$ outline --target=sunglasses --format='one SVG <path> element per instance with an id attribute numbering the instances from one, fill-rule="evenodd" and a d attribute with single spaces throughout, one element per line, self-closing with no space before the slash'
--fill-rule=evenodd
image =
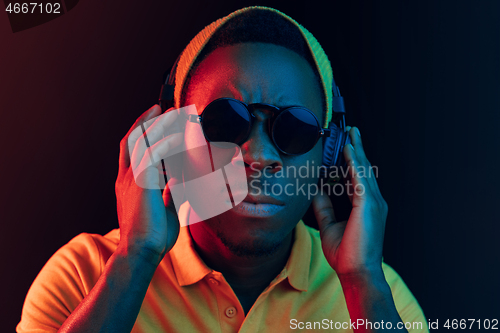
<path id="1" fill-rule="evenodd" d="M 269 110 L 273 112 L 268 122 L 268 130 L 271 138 L 276 147 L 283 153 L 287 155 L 300 155 L 310 151 L 321 137 L 327 137 L 331 136 L 331 130 L 322 128 L 318 119 L 310 109 L 299 106 L 292 106 L 281 108 L 272 105 L 260 103 L 246 104 L 238 100 L 230 98 L 219 98 L 208 104 L 200 115 L 190 115 L 188 121 L 200 123 L 206 140 L 223 148 L 225 143 L 240 145 L 248 140 L 255 118 L 252 110 L 260 108 Z M 235 146 L 230 144 L 227 148 Z"/>

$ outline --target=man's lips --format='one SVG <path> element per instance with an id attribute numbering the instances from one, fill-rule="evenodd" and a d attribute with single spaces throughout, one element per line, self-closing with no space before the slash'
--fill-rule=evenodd
<path id="1" fill-rule="evenodd" d="M 275 205 L 284 206 L 284 202 L 281 201 L 273 197 L 269 196 L 257 195 L 259 196 L 248 194 L 244 200 L 242 201 L 245 202 L 255 204 L 271 204 Z"/>
<path id="2" fill-rule="evenodd" d="M 234 207 L 232 211 L 239 215 L 244 217 L 259 218 L 269 218 L 279 213 L 285 209 L 285 203 L 271 196 L 255 195 L 248 194 L 243 201 Z"/>

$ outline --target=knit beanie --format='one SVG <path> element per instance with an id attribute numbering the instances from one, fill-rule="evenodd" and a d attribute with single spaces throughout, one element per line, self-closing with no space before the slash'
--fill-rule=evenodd
<path id="1" fill-rule="evenodd" d="M 207 26 L 194 37 L 183 51 L 180 56 L 175 75 L 175 87 L 174 92 L 175 108 L 180 108 L 182 94 L 184 86 L 187 82 L 188 77 L 195 64 L 201 60 L 201 55 L 206 52 L 205 48 L 213 36 L 222 32 L 229 26 L 236 21 L 257 15 L 264 16 L 276 16 L 284 19 L 297 29 L 307 45 L 311 57 L 307 56 L 314 65 L 320 79 L 324 98 L 324 104 L 326 109 L 324 127 L 328 127 L 330 121 L 332 116 L 332 81 L 333 77 L 331 65 L 324 51 L 319 43 L 311 33 L 301 25 L 291 18 L 283 13 L 273 8 L 258 6 L 253 6 L 238 10 L 214 22 Z M 288 43 L 288 36 L 285 35 L 277 37 Z M 268 20 L 268 24 L 273 24 L 274 20 Z"/>

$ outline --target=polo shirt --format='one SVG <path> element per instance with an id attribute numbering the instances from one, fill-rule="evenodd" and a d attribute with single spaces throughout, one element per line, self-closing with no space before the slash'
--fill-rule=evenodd
<path id="1" fill-rule="evenodd" d="M 353 332 L 341 285 L 335 272 L 327 262 L 322 251 L 319 232 L 300 221 L 294 230 L 294 241 L 289 259 L 281 272 L 260 295 L 246 316 L 234 292 L 221 273 L 209 268 L 196 252 L 187 227 L 182 227 L 176 244 L 165 256 L 154 274 L 132 332 L 249 332 L 277 332 L 314 331 Z M 45 265 L 31 286 L 24 304 L 21 321 L 17 327 L 17 332 L 55 332 L 95 285 L 108 260 L 117 247 L 119 240 L 119 229 L 115 229 L 104 236 L 85 233 L 78 235 L 54 254 Z M 418 303 L 400 277 L 391 267 L 384 263 L 383 270 L 393 295 L 397 309 L 403 321 L 415 326 L 420 322 L 420 329 L 409 329 L 410 332 L 428 332 L 426 320 Z"/>

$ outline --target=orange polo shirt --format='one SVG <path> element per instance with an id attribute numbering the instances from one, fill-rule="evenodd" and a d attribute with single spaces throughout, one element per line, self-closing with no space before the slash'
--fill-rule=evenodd
<path id="1" fill-rule="evenodd" d="M 281 272 L 258 298 L 246 317 L 235 294 L 221 273 L 210 269 L 201 259 L 193 247 L 192 240 L 186 227 L 181 228 L 178 240 L 172 249 L 164 258 L 158 267 L 151 282 L 132 332 L 249 332 L 266 332 L 323 331 L 352 332 L 349 316 L 341 286 L 337 276 L 324 257 L 318 231 L 306 226 L 300 221 L 294 231 L 295 239 L 288 262 Z M 115 229 L 104 236 L 93 234 L 80 234 L 55 253 L 42 269 L 28 292 L 23 309 L 21 322 L 17 325 L 17 332 L 55 332 L 95 285 L 106 264 L 119 242 L 119 230 Z M 398 312 L 405 323 L 421 322 L 421 329 L 409 329 L 410 332 L 428 332 L 426 320 L 420 307 L 408 288 L 394 270 L 384 263 L 383 267 L 386 279 L 391 288 Z"/>

